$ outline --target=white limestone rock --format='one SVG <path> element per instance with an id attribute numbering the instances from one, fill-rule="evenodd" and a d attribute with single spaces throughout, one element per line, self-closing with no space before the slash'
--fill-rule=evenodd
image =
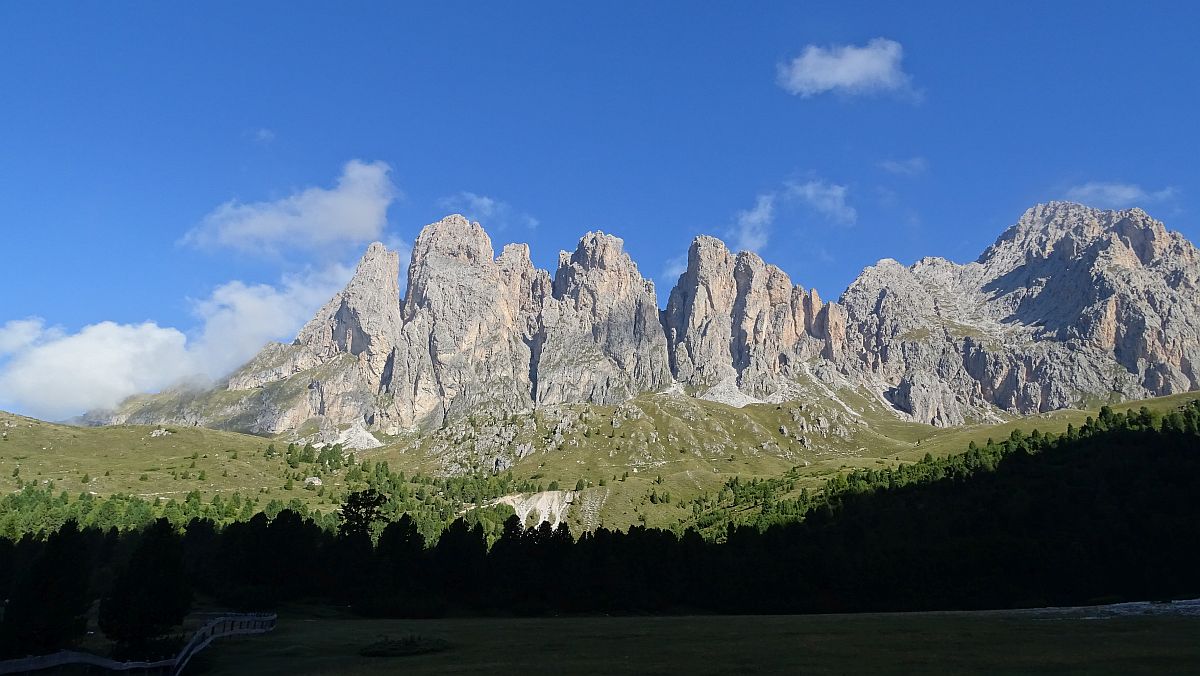
<path id="1" fill-rule="evenodd" d="M 649 391 L 688 393 L 734 405 L 825 398 L 857 416 L 838 396 L 846 390 L 871 391 L 903 418 L 940 426 L 999 417 L 1000 412 L 1031 413 L 1107 400 L 1170 394 L 1200 388 L 1200 254 L 1192 244 L 1140 210 L 1106 211 L 1056 201 L 1029 210 L 974 262 L 963 264 L 927 257 L 908 267 L 888 258 L 866 269 L 835 303 L 827 302 L 751 252 L 732 253 L 715 237 L 698 236 L 689 249 L 688 265 L 659 313 L 653 284 L 642 276 L 617 236 L 588 232 L 573 253 L 562 253 L 555 275 L 533 267 L 527 245 L 508 244 L 497 258 L 483 227 L 455 214 L 425 227 L 414 243 L 405 298 L 398 291 L 399 256 L 377 243 L 369 246 L 349 284 L 325 305 L 290 344 L 270 344 L 213 390 L 192 385 L 132 398 L 115 411 L 93 413 L 90 422 L 201 425 L 272 434 L 296 430 L 307 422 L 394 434 L 406 428 L 441 428 L 475 412 L 495 416 L 574 403 L 617 404 Z M 479 440 L 477 454 L 503 454 L 502 436 Z"/>

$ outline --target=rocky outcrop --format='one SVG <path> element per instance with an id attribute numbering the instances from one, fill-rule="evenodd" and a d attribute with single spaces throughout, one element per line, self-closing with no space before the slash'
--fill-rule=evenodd
<path id="1" fill-rule="evenodd" d="M 701 393 L 733 382 L 744 394 L 757 397 L 771 396 L 797 375 L 805 362 L 821 354 L 826 347 L 829 312 L 817 293 L 794 285 L 780 268 L 764 263 L 759 256 L 748 251 L 733 255 L 720 240 L 710 237 L 699 237 L 691 244 L 688 265 L 671 294 L 662 317 L 676 379 Z"/>
<path id="2" fill-rule="evenodd" d="M 671 381 L 665 337 L 659 324 L 657 299 L 653 283 L 643 278 L 619 238 L 599 232 L 585 234 L 574 253 L 562 252 L 549 297 L 543 299 L 538 329 L 530 338 L 534 350 L 535 398 L 538 404 L 580 402 L 611 403 L 625 401 L 642 392 L 665 388 Z"/>
<path id="3" fill-rule="evenodd" d="M 1200 388 L 1196 364 L 1200 340 L 1200 305 L 1196 289 L 1200 273 L 1200 257 L 1192 244 L 1140 210 L 1104 211 L 1060 201 L 1031 208 L 973 263 L 961 265 L 930 257 L 908 268 L 888 259 L 865 271 L 841 298 L 848 314 L 847 351 L 839 360 L 843 370 L 859 370 L 883 389 L 893 385 L 893 403 L 916 419 L 937 424 L 958 424 L 969 415 L 986 416 L 989 406 L 1023 414 L 1088 404 L 1099 400 L 1143 398 Z"/>
<path id="4" fill-rule="evenodd" d="M 228 390 L 246 390 L 256 388 L 328 362 L 344 355 L 352 355 L 358 359 L 368 381 L 378 381 L 383 375 L 389 357 L 398 340 L 400 327 L 399 256 L 379 243 L 369 245 L 348 285 L 322 307 L 314 317 L 301 330 L 291 345 L 272 344 L 268 346 L 253 360 L 232 375 L 227 384 Z"/>
<path id="5" fill-rule="evenodd" d="M 494 258 L 491 241 L 480 225 L 455 214 L 425 228 L 415 242 L 408 277 L 408 292 L 404 301 L 402 338 L 390 378 L 380 386 L 394 397 L 393 410 L 383 411 L 399 425 L 433 424 L 480 407 L 504 411 L 521 410 L 529 406 L 532 383 L 529 365 L 531 352 L 526 337 L 537 296 L 545 288 L 545 278 L 534 273 L 526 248 L 508 248 L 500 260 Z"/>
<path id="6" fill-rule="evenodd" d="M 953 425 L 975 419 L 1186 391 L 1200 388 L 1200 254 L 1190 242 L 1138 209 L 1109 212 L 1057 201 L 1030 209 L 974 262 L 963 264 L 927 257 L 908 267 L 888 258 L 866 269 L 836 302 L 827 302 L 751 252 L 732 253 L 717 238 L 698 236 L 689 249 L 688 264 L 659 313 L 654 285 L 641 274 L 617 237 L 598 232 L 586 233 L 573 253 L 562 252 L 555 274 L 534 268 L 527 245 L 510 244 L 497 256 L 481 225 L 453 215 L 423 229 L 413 247 L 406 295 L 400 298 L 398 255 L 379 244 L 369 246 L 350 283 L 323 307 L 290 344 L 270 344 L 215 391 L 183 390 L 134 399 L 100 421 L 200 424 L 271 433 L 296 429 L 313 419 L 342 430 L 359 425 L 390 434 L 409 427 L 436 427 L 477 412 L 496 415 L 573 403 L 615 403 L 668 387 L 736 405 L 820 396 L 836 401 L 848 416 L 855 412 L 837 399 L 839 390 L 871 391 L 901 417 L 933 425 Z"/>

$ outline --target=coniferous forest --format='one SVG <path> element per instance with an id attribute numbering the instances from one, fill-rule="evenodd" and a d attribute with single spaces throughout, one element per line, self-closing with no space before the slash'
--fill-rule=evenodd
<path id="1" fill-rule="evenodd" d="M 1200 401 L 1161 417 L 1144 409 L 1123 414 L 1104 407 L 1098 417 L 1061 435 L 1019 432 L 948 457 L 834 476 L 821 490 L 778 501 L 769 482 L 731 483 L 726 489 L 755 516 L 735 519 L 730 509 L 696 507 L 696 525 L 678 532 L 634 527 L 626 532 L 598 530 L 574 537 L 566 527 L 525 529 L 514 515 L 494 526 L 478 513 L 454 520 L 446 528 L 433 529 L 374 486 L 349 495 L 340 514 L 316 517 L 286 508 L 234 518 L 198 514 L 186 521 L 147 517 L 137 528 L 120 529 L 92 518 L 83 526 L 69 514 L 59 528 L 0 538 L 0 585 L 8 601 L 0 628 L 0 646 L 7 655 L 47 652 L 68 645 L 84 631 L 84 616 L 98 599 L 100 629 L 130 654 L 145 654 L 180 621 L 198 595 L 237 609 L 273 609 L 286 602 L 346 605 L 367 616 L 512 615 L 598 613 L 808 613 L 1026 607 L 1200 597 Z M 33 511 L 53 509 L 56 499 L 26 490 L 23 498 Z"/>

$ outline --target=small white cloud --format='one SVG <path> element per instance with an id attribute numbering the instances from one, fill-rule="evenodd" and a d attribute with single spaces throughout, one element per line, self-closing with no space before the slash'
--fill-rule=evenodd
<path id="1" fill-rule="evenodd" d="M 266 128 L 260 128 L 255 130 L 253 134 L 254 140 L 258 143 L 264 145 L 268 145 L 275 139 L 276 135 L 273 130 Z"/>
<path id="2" fill-rule="evenodd" d="M 855 224 L 857 217 L 857 213 L 855 208 L 847 203 L 848 186 L 834 184 L 821 180 L 811 180 L 803 183 L 787 182 L 784 195 L 788 198 L 801 201 L 810 208 L 836 222 L 849 225 Z"/>
<path id="3" fill-rule="evenodd" d="M 896 160 L 890 159 L 881 161 L 877 164 L 883 170 L 893 174 L 910 177 L 919 175 L 925 172 L 928 167 L 928 163 L 926 159 L 920 156 L 902 160 Z"/>
<path id="4" fill-rule="evenodd" d="M 387 225 L 386 214 L 389 205 L 401 194 L 388 177 L 390 169 L 384 162 L 367 163 L 354 159 L 346 164 L 334 188 L 311 187 L 279 200 L 265 202 L 243 203 L 234 200 L 221 205 L 206 216 L 200 225 L 184 236 L 184 243 L 205 247 L 225 247 L 252 253 L 275 253 L 282 249 L 322 250 L 333 244 L 346 243 L 360 244 L 380 238 Z"/>
<path id="5" fill-rule="evenodd" d="M 1162 202 L 1175 196 L 1176 191 L 1172 186 L 1155 191 L 1147 191 L 1138 185 L 1114 182 L 1089 182 L 1069 188 L 1066 192 L 1066 199 L 1100 208 L 1122 208 Z"/>
<path id="6" fill-rule="evenodd" d="M 193 302 L 193 311 L 203 324 L 193 335 L 155 323 L 121 324 L 108 321 L 90 325 L 73 334 L 46 327 L 40 318 L 10 321 L 0 328 L 0 344 L 11 356 L 0 364 L 0 408 L 13 409 L 44 419 L 62 419 L 95 409 L 112 408 L 131 395 L 158 391 L 188 379 L 221 377 L 247 360 L 270 340 L 290 340 L 315 311 L 343 286 L 353 272 L 349 268 L 338 265 L 284 278 L 278 286 L 231 281 L 216 288 L 208 298 Z"/>
<path id="7" fill-rule="evenodd" d="M 688 262 L 688 254 L 684 253 L 670 258 L 665 261 L 659 278 L 673 285 L 677 281 L 678 277 L 686 271 Z"/>
<path id="8" fill-rule="evenodd" d="M 438 202 L 444 208 L 460 210 L 467 217 L 476 220 L 483 220 L 488 219 L 496 213 L 498 202 L 493 198 L 467 191 L 462 191 L 453 196 L 444 198 Z"/>
<path id="9" fill-rule="evenodd" d="M 438 203 L 441 208 L 458 212 L 472 220 L 480 222 L 485 226 L 497 231 L 501 231 L 511 226 L 519 226 L 532 229 L 540 225 L 537 219 L 526 213 L 518 211 L 507 202 L 468 191 L 462 191 L 454 195 L 440 199 Z"/>
<path id="10" fill-rule="evenodd" d="M 731 238 L 734 249 L 758 252 L 766 246 L 770 238 L 770 230 L 775 218 L 777 208 L 785 208 L 790 204 L 799 203 L 835 222 L 848 225 L 855 224 L 857 217 L 856 209 L 847 202 L 848 190 L 846 186 L 829 183 L 823 180 L 816 179 L 805 182 L 785 182 L 782 190 L 758 194 L 754 207 L 737 213 L 734 227 L 726 233 Z"/>
<path id="11" fill-rule="evenodd" d="M 806 98 L 833 91 L 854 95 L 887 92 L 913 94 L 910 77 L 902 70 L 903 46 L 898 42 L 881 37 L 870 40 L 865 46 L 835 45 L 828 47 L 808 45 L 799 56 L 786 63 L 780 64 L 777 69 L 777 82 L 785 91 Z"/>
<path id="12" fill-rule="evenodd" d="M 754 208 L 738 212 L 732 235 L 735 249 L 756 252 L 765 247 L 769 239 L 769 229 L 774 219 L 775 194 L 771 193 L 758 195 Z"/>

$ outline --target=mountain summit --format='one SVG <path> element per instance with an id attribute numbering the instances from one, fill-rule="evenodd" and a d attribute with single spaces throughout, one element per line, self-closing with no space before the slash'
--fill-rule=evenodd
<path id="1" fill-rule="evenodd" d="M 664 311 L 658 310 L 653 282 L 643 277 L 618 238 L 598 231 L 585 234 L 574 252 L 561 252 L 555 274 L 533 267 L 526 244 L 509 244 L 497 256 L 483 227 L 456 214 L 424 227 L 413 247 L 406 296 L 399 296 L 399 256 L 378 243 L 370 244 L 349 284 L 323 307 L 291 344 L 271 344 L 210 392 L 180 390 L 132 398 L 115 411 L 91 418 L 103 422 L 186 423 L 264 433 L 292 432 L 313 419 L 324 426 L 362 426 L 393 435 L 403 429 L 436 427 L 479 410 L 503 414 L 563 403 L 613 403 L 667 389 L 735 404 L 831 397 L 846 389 L 877 396 L 902 418 L 939 426 L 1108 401 L 1162 395 L 1200 388 L 1200 255 L 1191 243 L 1139 209 L 1104 211 L 1061 201 L 1032 207 L 974 262 L 963 264 L 928 257 L 908 267 L 888 258 L 864 270 L 837 302 L 827 302 L 751 252 L 734 253 L 715 237 L 697 237 Z"/>

